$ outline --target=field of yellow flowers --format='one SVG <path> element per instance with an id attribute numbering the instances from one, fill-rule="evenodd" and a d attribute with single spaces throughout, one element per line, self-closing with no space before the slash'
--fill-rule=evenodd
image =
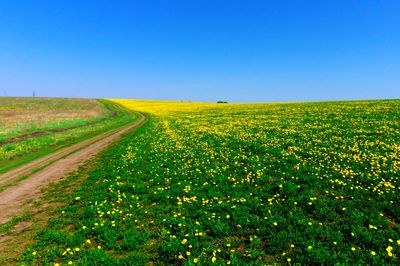
<path id="1" fill-rule="evenodd" d="M 127 108 L 145 113 L 149 116 L 149 123 L 103 153 L 97 166 L 67 204 L 58 210 L 59 217 L 51 221 L 47 228 L 39 235 L 37 243 L 29 247 L 21 259 L 23 264 L 78 265 L 226 265 L 315 264 L 400 264 L 400 100 L 274 104 L 219 104 L 158 101 L 113 100 Z"/>

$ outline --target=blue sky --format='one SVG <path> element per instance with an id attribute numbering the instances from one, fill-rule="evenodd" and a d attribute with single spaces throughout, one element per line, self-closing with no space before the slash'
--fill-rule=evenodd
<path id="1" fill-rule="evenodd" d="M 157 1 L 87 0 L 83 1 L 65 0 L 54 1 L 4 0 L 0 2 L 0 95 L 30 96 L 34 90 L 38 96 L 92 97 L 99 98 L 106 97 L 203 101 L 226 100 L 236 102 L 304 101 L 350 99 L 400 98 L 400 0 L 293 1 L 275 0 L 268 1 L 204 0 Z"/>

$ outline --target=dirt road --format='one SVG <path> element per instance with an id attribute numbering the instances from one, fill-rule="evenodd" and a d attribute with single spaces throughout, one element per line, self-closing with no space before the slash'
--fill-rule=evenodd
<path id="1" fill-rule="evenodd" d="M 124 134 L 139 127 L 145 123 L 147 119 L 144 115 L 140 114 L 139 118 L 131 124 L 119 129 L 110 131 L 60 150 L 19 167 L 0 175 L 0 187 L 9 184 L 13 184 L 27 175 L 31 175 L 20 182 L 10 186 L 4 190 L 0 192 L 0 224 L 4 224 L 13 216 L 23 211 L 24 205 L 27 201 L 31 201 L 40 196 L 41 189 L 52 182 L 56 181 L 74 171 L 92 157 L 111 143 L 116 141 Z"/>

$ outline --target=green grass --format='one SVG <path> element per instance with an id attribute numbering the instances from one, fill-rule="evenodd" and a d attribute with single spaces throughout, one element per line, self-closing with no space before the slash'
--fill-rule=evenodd
<path id="1" fill-rule="evenodd" d="M 86 120 L 82 122 L 81 120 L 75 123 L 65 122 L 60 121 L 57 125 L 59 129 L 68 126 L 73 126 L 75 128 L 60 132 L 56 132 L 46 135 L 22 140 L 15 143 L 5 145 L 0 147 L 0 173 L 5 172 L 11 169 L 58 150 L 107 131 L 125 125 L 137 118 L 137 116 L 115 104 L 105 100 L 98 100 L 100 105 L 107 111 L 101 116 Z M 46 130 L 51 129 L 48 124 Z"/>
<path id="2" fill-rule="evenodd" d="M 179 110 L 179 104 L 171 103 L 169 111 L 152 109 L 152 104 L 146 109 L 150 116 L 149 123 L 103 152 L 88 178 L 57 212 L 59 217 L 52 220 L 38 236 L 37 242 L 28 248 L 21 258 L 21 263 L 34 265 L 40 263 L 47 265 L 71 262 L 78 265 L 196 265 L 244 265 L 287 264 L 398 265 L 400 252 L 400 156 L 400 100 L 370 101 L 290 104 L 218 105 L 193 105 L 192 109 Z M 135 110 L 135 101 L 129 107 Z"/>
<path id="3" fill-rule="evenodd" d="M 15 226 L 16 225 L 24 221 L 26 221 L 30 220 L 31 216 L 28 214 L 19 214 L 21 215 L 14 216 L 11 220 L 6 223 L 0 225 L 0 234 L 9 233 Z"/>

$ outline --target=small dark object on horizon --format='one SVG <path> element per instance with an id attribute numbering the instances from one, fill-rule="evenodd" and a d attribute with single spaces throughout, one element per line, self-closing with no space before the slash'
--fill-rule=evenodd
<path id="1" fill-rule="evenodd" d="M 217 103 L 229 103 L 226 101 L 217 101 Z"/>

